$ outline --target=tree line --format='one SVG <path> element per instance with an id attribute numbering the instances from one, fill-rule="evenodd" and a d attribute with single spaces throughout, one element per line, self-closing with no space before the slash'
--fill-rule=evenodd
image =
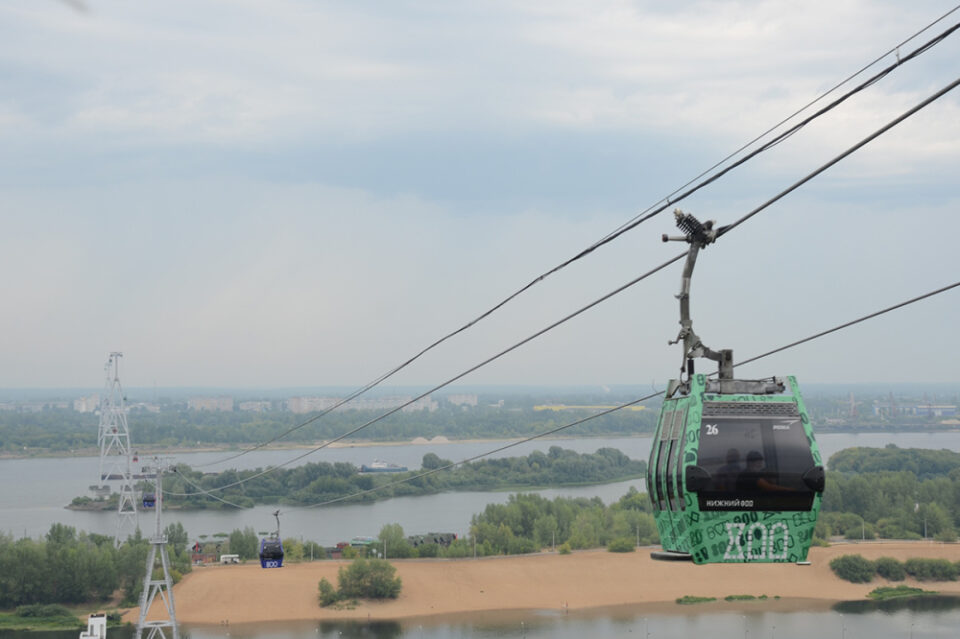
<path id="1" fill-rule="evenodd" d="M 928 536 L 943 541 L 955 541 L 960 523 L 960 454 L 945 450 L 901 449 L 891 444 L 884 448 L 853 448 L 838 452 L 830 459 L 823 500 L 822 512 L 815 535 L 823 540 L 836 535 L 852 538 L 875 538 L 920 539 Z"/>
<path id="2" fill-rule="evenodd" d="M 541 433 L 590 414 L 590 410 L 545 411 L 535 410 L 532 403 L 508 408 L 480 406 L 466 409 L 445 405 L 433 412 L 399 412 L 364 429 L 361 434 L 346 441 L 408 441 L 417 437 L 431 438 L 442 435 L 454 440 L 486 438 L 502 439 Z M 282 411 L 263 413 L 240 411 L 222 412 L 173 409 L 155 413 L 141 410 L 131 411 L 128 420 L 133 446 L 154 446 L 187 447 L 216 445 L 239 445 L 270 440 L 278 435 L 315 417 L 316 413 L 298 414 Z M 97 447 L 98 415 L 63 409 L 51 409 L 32 413 L 0 411 L 0 451 L 23 454 L 24 448 L 63 451 Z M 619 411 L 571 428 L 567 433 L 573 436 L 615 435 L 633 435 L 653 432 L 656 422 L 656 410 Z M 284 442 L 311 443 L 336 437 L 380 415 L 381 411 L 363 410 L 345 410 L 331 412 L 284 437 Z"/>
<path id="3" fill-rule="evenodd" d="M 402 496 L 434 494 L 447 491 L 483 491 L 510 488 L 525 488 L 600 484 L 642 477 L 646 470 L 646 462 L 633 460 L 615 448 L 603 448 L 585 455 L 552 445 L 547 453 L 536 451 L 526 456 L 479 460 L 397 484 L 423 471 L 411 471 L 404 473 L 362 473 L 352 463 L 310 463 L 290 469 L 280 468 L 261 475 L 263 469 L 229 470 L 218 473 L 202 473 L 182 464 L 164 478 L 165 504 L 170 507 L 198 509 L 232 507 L 206 495 L 204 491 L 217 490 L 216 496 L 240 507 L 249 507 L 259 503 L 294 505 L 311 505 L 374 489 L 378 490 L 348 498 L 344 502 L 368 502 Z M 423 470 L 434 470 L 449 466 L 452 462 L 429 452 L 422 459 Z M 93 500 L 85 497 L 73 501 L 81 506 Z"/>
<path id="4" fill-rule="evenodd" d="M 118 549 L 114 547 L 114 538 L 93 533 L 77 532 L 75 528 L 58 523 L 53 525 L 43 539 L 22 538 L 15 540 L 9 535 L 0 534 L 0 608 L 11 608 L 23 605 L 61 603 L 71 604 L 106 600 L 118 589 L 123 589 L 125 605 L 135 605 L 142 589 L 150 542 L 143 538 L 139 531 Z M 168 551 L 172 566 L 172 575 L 175 581 L 192 568 L 187 547 L 187 533 L 178 522 L 167 527 Z"/>

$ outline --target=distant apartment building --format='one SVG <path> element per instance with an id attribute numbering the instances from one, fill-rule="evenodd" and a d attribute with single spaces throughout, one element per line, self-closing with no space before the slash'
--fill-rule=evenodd
<path id="1" fill-rule="evenodd" d="M 245 401 L 238 404 L 238 408 L 240 411 L 261 412 L 266 412 L 271 410 L 271 401 Z"/>
<path id="2" fill-rule="evenodd" d="M 160 413 L 161 410 L 158 404 L 143 402 L 137 402 L 128 405 L 128 408 L 132 411 L 144 411 L 152 413 Z"/>
<path id="3" fill-rule="evenodd" d="M 474 394 L 452 394 L 445 397 L 446 400 L 452 404 L 458 406 L 469 406 L 474 407 L 478 406 L 478 396 Z"/>
<path id="4" fill-rule="evenodd" d="M 78 398 L 73 401 L 73 410 L 82 413 L 87 413 L 94 412 L 99 409 L 100 402 L 100 398 L 98 394 L 95 394 L 90 396 Z"/>
<path id="5" fill-rule="evenodd" d="M 290 412 L 302 414 L 327 410 L 336 404 L 339 400 L 335 398 L 313 397 L 304 397 L 292 397 L 287 400 L 287 407 Z"/>
<path id="6" fill-rule="evenodd" d="M 395 409 L 411 401 L 411 396 L 401 397 L 357 398 L 342 406 L 337 410 L 362 410 L 381 411 Z M 308 413 L 329 410 L 342 400 L 342 398 L 322 397 L 292 397 L 287 400 L 287 409 L 294 413 Z M 428 396 L 411 403 L 403 408 L 402 412 L 435 411 L 439 405 Z"/>
<path id="7" fill-rule="evenodd" d="M 225 396 L 219 397 L 194 397 L 188 399 L 188 409 L 200 411 L 210 411 L 231 412 L 234 408 L 234 402 L 233 397 Z"/>
<path id="8" fill-rule="evenodd" d="M 402 410 L 402 412 L 413 412 L 424 411 L 433 412 L 438 409 L 438 403 L 429 396 L 426 396 L 406 406 Z M 400 404 L 407 402 L 410 399 L 408 398 L 400 402 Z"/>

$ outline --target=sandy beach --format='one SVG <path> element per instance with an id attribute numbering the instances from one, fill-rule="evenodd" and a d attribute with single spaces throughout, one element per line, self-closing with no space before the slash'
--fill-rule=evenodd
<path id="1" fill-rule="evenodd" d="M 875 587 L 888 584 L 880 578 L 868 584 L 852 584 L 835 577 L 829 567 L 830 560 L 842 554 L 860 554 L 870 559 L 886 556 L 903 560 L 918 556 L 960 561 L 960 545 L 925 542 L 867 543 L 811 548 L 809 567 L 789 564 L 699 565 L 651 560 L 648 548 L 624 555 L 600 550 L 579 552 L 568 555 L 551 554 L 459 560 L 398 560 L 393 562 L 404 585 L 399 599 L 385 602 L 361 602 L 354 610 L 322 608 L 317 604 L 317 583 L 324 577 L 336 586 L 338 569 L 348 561 L 326 561 L 288 565 L 281 569 L 264 570 L 252 562 L 243 565 L 198 567 L 174 587 L 177 615 L 181 623 L 206 624 L 335 619 L 393 619 L 472 612 L 542 609 L 574 611 L 612 606 L 673 603 L 676 598 L 686 595 L 722 597 L 741 594 L 780 596 L 777 606 L 819 608 L 841 600 L 863 599 Z M 960 582 L 907 583 L 943 593 L 960 595 Z M 125 619 L 136 622 L 137 609 L 126 612 Z M 750 605 L 775 605 L 772 601 Z"/>

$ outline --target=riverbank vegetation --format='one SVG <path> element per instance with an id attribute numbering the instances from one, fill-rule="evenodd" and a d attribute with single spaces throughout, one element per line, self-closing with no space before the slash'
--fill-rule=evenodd
<path id="1" fill-rule="evenodd" d="M 321 606 L 327 607 L 342 601 L 348 601 L 360 599 L 396 599 L 402 590 L 402 579 L 395 575 L 396 568 L 386 560 L 357 558 L 345 567 L 341 567 L 338 572 L 338 589 L 334 588 L 326 578 L 321 579 L 318 585 L 318 599 Z"/>
<path id="2" fill-rule="evenodd" d="M 919 581 L 956 581 L 960 575 L 960 562 L 951 562 L 945 559 L 923 558 L 910 558 L 903 562 L 887 557 L 872 561 L 858 554 L 838 556 L 830 562 L 831 570 L 840 578 L 853 583 L 868 583 L 877 575 L 890 581 L 900 581 L 908 576 Z"/>
<path id="3" fill-rule="evenodd" d="M 830 459 L 821 515 L 815 534 L 823 541 L 837 535 L 853 539 L 889 538 L 894 539 L 917 539 L 930 538 L 946 542 L 958 540 L 957 530 L 960 525 L 960 454 L 946 450 L 902 449 L 891 444 L 884 448 L 851 448 L 839 452 Z"/>
<path id="4" fill-rule="evenodd" d="M 274 439 L 278 434 L 293 430 L 281 441 L 293 444 L 312 444 L 334 438 L 380 416 L 385 411 L 365 410 L 336 410 L 310 422 L 317 414 L 300 414 L 279 410 L 267 412 L 241 411 L 200 411 L 169 407 L 157 412 L 132 409 L 129 418 L 131 439 L 135 447 L 191 448 L 217 446 L 235 447 Z M 436 411 L 399 412 L 364 429 L 358 436 L 347 438 L 346 442 L 371 441 L 393 442 L 441 436 L 454 440 L 471 439 L 507 439 L 541 433 L 599 411 L 589 405 L 564 407 L 562 411 L 537 409 L 537 398 L 520 397 L 492 406 L 456 407 L 443 402 Z M 97 448 L 98 415 L 65 409 L 49 409 L 36 412 L 0 411 L 0 452 L 20 455 L 45 451 L 54 452 Z M 651 409 L 618 411 L 589 421 L 570 429 L 565 434 L 579 437 L 651 434 L 656 426 L 656 406 Z M 603 406 L 612 404 L 608 397 Z"/>
<path id="5" fill-rule="evenodd" d="M 118 589 L 122 591 L 124 605 L 135 605 L 142 588 L 149 542 L 137 533 L 118 549 L 114 548 L 112 537 L 77 531 L 72 527 L 54 523 L 45 538 L 37 540 L 26 538 L 15 540 L 9 535 L 0 534 L 0 609 L 36 604 L 73 604 L 108 601 Z M 178 522 L 167 527 L 168 549 L 175 581 L 190 570 L 190 558 L 187 552 L 187 534 Z"/>
<path id="6" fill-rule="evenodd" d="M 910 597 L 934 595 L 939 594 L 935 591 L 929 591 L 919 588 L 911 587 L 904 585 L 900 585 L 893 587 L 878 587 L 866 595 L 871 599 L 878 601 L 885 601 L 891 599 L 898 599 L 906 597 Z"/>
<path id="7" fill-rule="evenodd" d="M 290 469 L 279 468 L 264 474 L 264 469 L 230 470 L 218 473 L 203 473 L 180 464 L 175 472 L 164 477 L 165 506 L 171 508 L 194 509 L 214 509 L 252 506 L 256 504 L 314 505 L 334 500 L 338 503 L 363 503 L 403 496 L 426 495 L 452 491 L 483 491 L 601 484 L 643 477 L 647 462 L 632 460 L 617 449 L 603 448 L 591 454 L 581 454 L 552 445 L 547 453 L 536 451 L 527 456 L 478 460 L 440 471 L 453 463 L 430 452 L 422 458 L 422 470 L 402 473 L 361 473 L 357 467 L 347 463 L 310 463 Z M 96 510 L 100 503 L 87 497 L 77 497 L 71 507 Z M 429 470 L 438 471 L 424 477 L 410 478 Z M 217 498 L 207 496 L 204 491 L 214 491 Z"/>

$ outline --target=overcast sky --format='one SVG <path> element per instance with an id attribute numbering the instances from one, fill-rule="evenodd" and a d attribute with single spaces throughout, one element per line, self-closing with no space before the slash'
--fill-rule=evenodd
<path id="1" fill-rule="evenodd" d="M 126 386 L 358 386 L 381 374 L 647 208 L 755 136 L 952 9 L 954 1 L 664 2 L 422 2 L 9 0 L 0 5 L 0 387 L 97 387 L 109 351 L 124 352 L 122 379 Z M 693 325 L 705 343 L 743 359 L 960 279 L 960 88 L 731 233 L 702 253 L 693 282 Z M 462 384 L 663 384 L 680 366 L 680 347 L 666 344 L 677 335 L 679 263 L 463 379 Z M 801 132 L 680 205 L 701 218 L 729 223 L 958 77 L 959 33 Z M 960 289 L 741 369 L 743 377 L 794 374 L 803 382 L 958 381 Z M 391 379 L 390 384 L 438 384 L 681 252 L 682 245 L 660 243 L 661 233 L 675 233 L 672 216 L 664 213 L 547 281 Z M 900 50 L 902 55 L 960 20 L 960 10 Z"/>

